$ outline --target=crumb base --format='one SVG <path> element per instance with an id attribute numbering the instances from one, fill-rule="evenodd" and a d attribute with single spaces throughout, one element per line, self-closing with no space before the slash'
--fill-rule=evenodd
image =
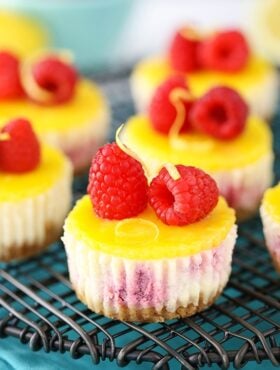
<path id="1" fill-rule="evenodd" d="M 206 309 L 213 304 L 215 300 L 219 297 L 223 290 L 224 289 L 220 289 L 216 294 L 205 301 L 203 294 L 200 295 L 198 303 L 196 305 L 192 303 L 188 304 L 186 307 L 180 306 L 173 312 L 168 311 L 165 306 L 159 311 L 152 307 L 141 309 L 136 309 L 128 308 L 124 306 L 116 312 L 108 310 L 102 310 L 102 309 L 97 312 L 92 308 L 88 304 L 86 299 L 83 293 L 76 291 L 77 297 L 90 309 L 98 314 L 101 314 L 112 319 L 123 321 L 136 322 L 162 322 L 167 320 L 190 317 L 191 316 Z"/>
<path id="2" fill-rule="evenodd" d="M 0 256 L 0 262 L 8 262 L 16 260 L 23 260 L 40 253 L 45 249 L 51 244 L 59 239 L 62 233 L 62 225 L 47 224 L 45 228 L 45 238 L 42 242 L 30 244 L 16 245 L 7 246 L 1 251 Z"/>

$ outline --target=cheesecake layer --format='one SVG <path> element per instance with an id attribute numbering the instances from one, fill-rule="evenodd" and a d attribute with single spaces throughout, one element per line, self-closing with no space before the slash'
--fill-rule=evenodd
<path id="1" fill-rule="evenodd" d="M 275 213 L 276 208 L 279 207 L 279 203 L 274 205 L 267 205 L 267 200 L 265 198 L 260 210 L 261 217 L 264 229 L 263 228 L 265 239 L 266 245 L 271 256 L 274 265 L 276 270 L 280 273 L 280 220 L 279 213 Z M 279 194 L 278 193 L 277 197 L 279 201 Z M 279 190 L 277 192 L 279 193 Z M 271 190 L 273 189 L 268 189 Z"/>
<path id="2" fill-rule="evenodd" d="M 272 184 L 273 178 L 273 154 L 269 153 L 250 165 L 243 167 L 227 171 L 213 172 L 211 174 L 216 181 L 218 185 L 221 195 L 225 197 L 229 205 L 235 209 L 238 220 L 244 220 L 250 218 L 257 212 L 264 192 Z"/>
<path id="3" fill-rule="evenodd" d="M 16 202 L 27 200 L 32 197 L 39 196 L 53 187 L 57 182 L 61 180 L 64 174 L 66 166 L 70 168 L 70 165 L 64 156 L 58 150 L 43 145 L 42 150 L 41 161 L 38 167 L 34 170 L 30 172 L 20 174 L 12 173 L 0 172 L 0 204 L 13 203 L 18 203 Z"/>
<path id="4" fill-rule="evenodd" d="M 3 122 L 18 116 L 25 117 L 31 121 L 36 132 L 43 142 L 61 149 L 70 159 L 74 167 L 76 173 L 85 170 L 90 164 L 92 157 L 95 153 L 98 147 L 106 141 L 109 128 L 110 118 L 109 108 L 105 99 L 96 85 L 89 81 L 85 80 L 81 80 L 78 84 L 75 96 L 72 100 L 62 105 L 44 107 L 27 100 L 10 101 L 0 102 L 0 127 L 1 125 L 1 116 Z"/>
<path id="5" fill-rule="evenodd" d="M 272 150 L 272 136 L 271 131 L 264 121 L 253 116 L 249 118 L 244 132 L 234 140 L 228 141 L 222 141 L 197 133 L 182 134 L 176 139 L 157 133 L 152 127 L 151 123 L 147 117 L 142 115 L 133 117 L 126 123 L 121 138 L 125 145 L 139 157 L 145 165 L 150 179 L 157 175 L 164 164 L 169 163 L 195 166 L 209 173 L 217 182 L 221 195 L 225 197 L 229 205 L 235 209 L 239 220 L 249 218 L 257 211 L 264 192 L 271 185 L 273 178 L 273 164 L 274 156 Z"/>
<path id="6" fill-rule="evenodd" d="M 94 311 L 116 319 L 132 321 L 161 321 L 173 318 L 190 316 L 212 304 L 222 291 L 228 280 L 231 270 L 232 253 L 236 238 L 236 226 L 233 225 L 220 244 L 210 249 L 203 249 L 194 255 L 172 258 L 167 258 L 159 254 L 156 259 L 144 260 L 142 251 L 147 247 L 143 245 L 138 253 L 138 259 L 131 259 L 115 256 L 112 252 L 108 254 L 96 248 L 90 248 L 84 238 L 78 239 L 73 229 L 66 227 L 63 239 L 68 257 L 68 263 L 71 283 L 78 296 L 88 307 Z M 173 249 L 175 245 L 171 242 L 166 248 Z M 177 230 L 172 227 L 175 236 Z M 155 248 L 152 244 L 149 249 Z M 204 233 L 200 233 L 201 238 Z"/>
<path id="7" fill-rule="evenodd" d="M 107 220 L 99 218 L 94 211 L 89 196 L 84 196 L 76 205 L 67 218 L 64 228 L 65 232 L 71 234 L 75 240 L 82 241 L 89 249 L 99 251 L 103 253 L 117 257 L 121 257 L 134 260 L 156 260 L 159 258 L 171 258 L 191 256 L 206 250 L 212 249 L 220 245 L 233 226 L 235 221 L 234 211 L 228 207 L 224 199 L 220 198 L 218 203 L 214 210 L 205 218 L 199 222 L 181 227 L 171 227 L 165 224 L 158 218 L 153 210 L 149 207 L 137 217 L 119 221 L 115 220 Z"/>
<path id="8" fill-rule="evenodd" d="M 280 224 L 280 184 L 279 184 L 274 187 L 269 189 L 265 192 L 262 204 L 262 206 L 266 213 L 269 214 L 272 219 L 276 222 Z"/>
<path id="9" fill-rule="evenodd" d="M 63 104 L 50 106 L 43 106 L 26 99 L 22 99 L 13 101 L 4 101 L 0 102 L 0 108 L 1 116 L 5 118 L 13 118 L 16 116 L 22 116 L 31 121 L 37 133 L 44 138 L 46 135 L 57 134 L 64 134 L 70 131 L 81 128 L 98 119 L 102 116 L 104 110 L 107 110 L 107 104 L 97 85 L 86 79 L 81 79 L 77 85 L 74 97 L 69 101 Z"/>
<path id="10" fill-rule="evenodd" d="M 218 85 L 224 85 L 229 86 L 237 90 L 243 96 L 250 106 L 253 113 L 265 118 L 270 118 L 275 111 L 276 107 L 279 87 L 279 79 L 276 71 L 274 67 L 263 59 L 256 57 L 252 57 L 249 62 L 246 68 L 237 73 L 225 73 L 210 71 L 200 71 L 186 74 L 187 83 L 195 97 L 201 96 L 211 88 Z M 149 103 L 158 85 L 174 73 L 164 57 L 155 57 L 140 62 L 135 68 L 131 77 L 131 86 L 132 92 L 136 106 L 139 111 L 146 111 Z"/>
<path id="11" fill-rule="evenodd" d="M 127 146 L 139 156 L 148 167 L 151 167 L 152 174 L 159 169 L 155 168 L 169 162 L 175 164 L 193 165 L 211 173 L 218 171 L 229 170 L 246 166 L 255 162 L 264 156 L 272 153 L 272 136 L 271 131 L 267 125 L 262 119 L 252 116 L 248 120 L 244 132 L 234 140 L 223 141 L 198 133 L 181 134 L 177 139 L 172 141 L 168 136 L 157 133 L 152 127 L 150 120 L 145 115 L 133 116 L 128 120 L 123 131 L 122 140 Z"/>
<path id="12" fill-rule="evenodd" d="M 17 188 L 11 183 L 10 191 L 13 195 L 3 197 L 3 194 L 0 188 L 0 194 L 2 198 L 0 202 L 0 260 L 5 261 L 23 258 L 37 253 L 49 244 L 57 239 L 61 233 L 64 220 L 70 208 L 72 195 L 71 193 L 72 173 L 72 167 L 69 161 L 64 158 L 58 175 L 50 181 L 45 181 L 44 186 L 40 186 L 40 178 L 35 175 L 31 182 L 32 175 L 29 178 L 30 187 L 28 190 L 24 188 L 17 194 Z M 18 181 L 18 186 L 23 185 L 21 181 Z M 39 182 L 39 186 L 35 187 L 37 181 Z M 8 187 L 5 192 L 8 193 Z M 45 168 L 46 172 L 49 169 Z M 44 177 L 41 181 L 44 182 Z"/>

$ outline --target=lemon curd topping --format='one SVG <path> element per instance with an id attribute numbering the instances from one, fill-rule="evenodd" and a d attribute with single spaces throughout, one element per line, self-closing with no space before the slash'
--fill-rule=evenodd
<path id="1" fill-rule="evenodd" d="M 191 133 L 179 135 L 177 141 L 172 140 L 166 135 L 159 134 L 153 129 L 150 121 L 146 116 L 141 115 L 132 117 L 128 120 L 123 131 L 122 138 L 123 142 L 133 151 L 149 165 L 149 159 L 164 164 L 168 162 L 176 164 L 192 165 L 210 171 L 228 170 L 245 166 L 250 164 L 256 161 L 265 155 L 271 153 L 272 139 L 272 135 L 270 130 L 266 123 L 260 119 L 252 116 L 248 119 L 245 129 L 242 134 L 233 140 L 222 141 L 199 133 Z"/>
<path id="2" fill-rule="evenodd" d="M 54 185 L 63 175 L 66 161 L 63 155 L 55 149 L 46 146 L 42 146 L 41 161 L 39 165 L 35 170 L 21 174 L 9 173 L 0 171 L 0 202 L 14 202 L 38 195 L 46 191 Z"/>
<path id="3" fill-rule="evenodd" d="M 100 114 L 105 108 L 106 103 L 98 87 L 91 82 L 85 79 L 81 79 L 77 85 L 75 94 L 73 99 L 63 104 L 50 106 L 43 106 L 27 100 L 3 101 L 0 102 L 0 118 L 7 120 L 16 116 L 22 116 L 31 121 L 36 132 L 41 136 L 45 133 L 54 132 L 62 132 L 70 131 L 76 127 L 80 127 L 84 124 L 87 125 L 96 118 L 98 118 Z"/>
<path id="4" fill-rule="evenodd" d="M 110 255 L 132 259 L 150 260 L 154 259 L 173 258 L 193 255 L 202 251 L 211 249 L 219 246 L 226 237 L 233 226 L 235 221 L 234 211 L 228 207 L 224 199 L 220 197 L 218 204 L 212 212 L 204 219 L 196 223 L 180 227 L 178 226 L 169 226 L 162 223 L 153 210 L 149 207 L 137 217 L 123 220 L 107 220 L 99 218 L 95 213 L 88 194 L 78 201 L 76 205 L 69 215 L 65 224 L 65 228 L 76 240 L 80 240 L 87 245 L 87 247 Z"/>
<path id="5" fill-rule="evenodd" d="M 12 12 L 0 11 L 0 50 L 10 50 L 17 54 L 18 56 L 23 57 L 27 57 L 31 53 L 39 49 L 45 48 L 49 43 L 48 36 L 46 30 L 34 20 Z"/>
<path id="6" fill-rule="evenodd" d="M 275 221 L 280 222 L 280 184 L 279 184 L 274 187 L 267 190 L 264 195 L 263 202 L 263 206 L 264 208 L 267 212 Z"/>
<path id="7" fill-rule="evenodd" d="M 264 60 L 254 56 L 250 58 L 250 59 L 246 67 L 237 73 L 225 73 L 205 70 L 189 73 L 186 76 L 188 85 L 194 96 L 200 96 L 209 89 L 219 84 L 227 85 L 237 90 L 246 96 L 246 91 L 250 91 L 250 86 L 256 86 L 266 78 L 268 74 L 273 73 L 274 69 L 269 63 Z M 133 73 L 134 77 L 142 80 L 149 85 L 153 87 L 157 86 L 174 72 L 171 68 L 166 58 L 150 58 L 139 63 L 136 67 Z"/>

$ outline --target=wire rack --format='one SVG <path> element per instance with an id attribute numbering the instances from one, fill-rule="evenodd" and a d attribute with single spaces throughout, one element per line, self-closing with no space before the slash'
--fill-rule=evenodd
<path id="1" fill-rule="evenodd" d="M 22 263 L 12 263 L 8 265 L 0 265 L 0 337 L 15 336 L 21 342 L 29 345 L 32 352 L 42 348 L 47 352 L 53 351 L 62 352 L 69 351 L 74 360 L 86 354 L 90 356 L 94 365 L 107 358 L 122 367 L 133 361 L 138 364 L 147 362 L 147 369 L 196 369 L 204 365 L 218 364 L 222 368 L 228 368 L 231 362 L 238 369 L 249 361 L 260 362 L 267 358 L 273 365 L 280 366 L 280 280 L 274 271 L 268 254 L 264 246 L 261 223 L 259 217 L 240 225 L 238 241 L 233 260 L 233 271 L 228 286 L 222 295 L 211 308 L 191 318 L 156 324 L 141 324 L 113 321 L 89 311 L 76 297 L 69 284 L 65 254 L 60 241 L 53 245 L 43 254 Z M 112 104 L 115 125 L 125 120 L 133 111 L 129 93 L 126 73 L 119 73 L 106 79 L 101 75 L 99 79 Z M 75 180 L 73 189 L 75 200 L 85 192 L 87 178 L 83 177 Z M 274 135 L 280 140 L 280 115 L 274 119 Z M 277 154 L 276 179 L 280 178 L 280 162 Z M 280 146 L 275 139 L 275 153 L 279 152 Z"/>

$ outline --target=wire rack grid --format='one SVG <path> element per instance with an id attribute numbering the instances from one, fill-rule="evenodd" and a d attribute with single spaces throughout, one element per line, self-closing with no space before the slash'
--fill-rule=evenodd
<path id="1" fill-rule="evenodd" d="M 238 242 L 233 259 L 233 271 L 228 285 L 221 297 L 207 310 L 190 318 L 182 320 L 172 320 L 165 323 L 153 324 L 142 324 L 113 321 L 89 311 L 76 297 L 69 283 L 64 249 L 60 242 L 53 245 L 44 253 L 25 262 L 0 265 L 0 337 L 14 336 L 21 342 L 29 345 L 32 352 L 43 348 L 46 352 L 55 351 L 62 352 L 69 351 L 74 360 L 86 354 L 90 356 L 94 365 L 105 359 L 116 362 L 121 368 L 133 360 L 138 364 L 146 362 L 149 369 L 196 369 L 205 365 L 217 364 L 226 370 L 232 362 L 236 368 L 240 368 L 248 361 L 260 362 L 266 359 L 276 366 L 280 366 L 280 280 L 274 271 L 264 244 L 260 219 L 258 217 L 240 225 Z M 112 104 L 114 126 L 124 121 L 133 111 L 127 80 L 127 73 L 118 73 L 108 78 L 99 75 L 99 81 Z M 276 163 L 275 170 L 277 179 L 280 179 L 280 165 L 278 153 L 280 153 L 280 126 L 280 114 L 273 121 L 275 140 Z M 76 180 L 73 187 L 75 200 L 79 198 L 85 191 L 87 179 L 83 177 Z"/>

